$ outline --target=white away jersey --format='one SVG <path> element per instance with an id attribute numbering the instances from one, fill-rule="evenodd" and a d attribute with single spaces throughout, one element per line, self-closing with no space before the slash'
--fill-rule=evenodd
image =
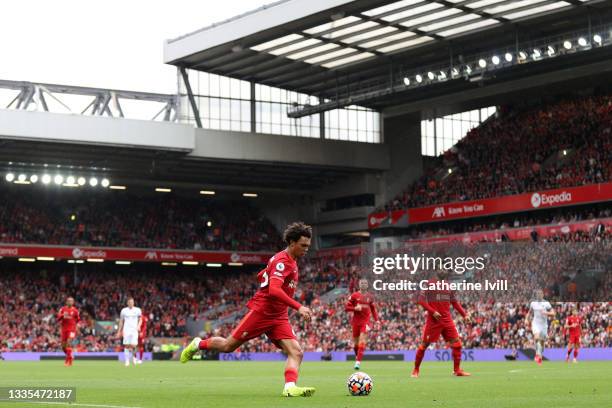
<path id="1" fill-rule="evenodd" d="M 133 332 L 137 332 L 138 326 L 138 321 L 141 316 L 141 309 L 137 307 L 130 308 L 126 307 L 121 310 L 120 316 L 124 321 L 123 332 L 126 333 Z"/>
<path id="2" fill-rule="evenodd" d="M 548 317 L 544 313 L 552 309 L 551 304 L 547 301 L 532 301 L 530 305 L 530 309 L 533 313 L 532 327 L 544 328 L 548 328 Z"/>

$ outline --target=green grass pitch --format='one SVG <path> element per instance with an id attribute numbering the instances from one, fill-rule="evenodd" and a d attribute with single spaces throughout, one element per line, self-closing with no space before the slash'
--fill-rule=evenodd
<path id="1" fill-rule="evenodd" d="M 322 362 L 306 362 L 302 367 L 298 384 L 317 387 L 317 393 L 311 398 L 280 398 L 283 382 L 283 362 L 224 362 L 194 361 L 185 365 L 175 362 L 150 362 L 126 368 L 118 362 L 78 361 L 70 368 L 63 367 L 63 361 L 27 362 L 0 362 L 0 387 L 13 386 L 71 386 L 77 388 L 77 400 L 73 407 L 107 408 L 120 407 L 162 408 L 221 407 L 277 408 L 290 407 L 400 407 L 497 408 L 516 407 L 527 408 L 612 407 L 612 362 L 581 362 L 574 364 L 545 362 L 542 368 L 531 362 L 465 363 L 463 367 L 474 375 L 468 378 L 451 377 L 451 362 L 423 362 L 420 379 L 408 378 L 413 364 L 405 362 L 364 362 L 361 370 L 369 374 L 374 380 L 373 393 L 367 397 L 348 397 L 345 382 L 352 371 L 352 363 Z M 0 405 L 17 408 L 70 406 L 69 404 L 21 403 L 10 402 Z"/>

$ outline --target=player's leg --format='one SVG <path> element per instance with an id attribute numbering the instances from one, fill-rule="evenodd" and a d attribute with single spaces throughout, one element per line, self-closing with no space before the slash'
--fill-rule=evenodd
<path id="1" fill-rule="evenodd" d="M 140 335 L 139 337 L 138 344 L 138 352 L 139 356 L 138 360 L 138 364 L 141 364 L 143 360 L 144 350 L 144 337 L 143 339 Z"/>
<path id="2" fill-rule="evenodd" d="M 286 364 L 284 373 L 285 379 L 285 383 L 282 395 L 287 397 L 300 396 L 308 397 L 314 394 L 316 388 L 310 387 L 298 387 L 296 384 L 298 377 L 299 370 L 303 357 L 303 352 L 301 347 L 295 338 L 291 338 L 287 339 L 273 339 L 275 344 L 282 349 L 287 356 Z"/>
<path id="3" fill-rule="evenodd" d="M 533 329 L 534 340 L 535 342 L 535 360 L 538 365 L 542 365 L 542 359 L 544 347 L 544 343 L 546 335 L 546 331 L 542 328 L 537 328 L 537 327 Z"/>
<path id="4" fill-rule="evenodd" d="M 358 342 L 356 358 L 355 369 L 359 369 L 360 367 L 361 362 L 365 351 L 367 339 L 367 328 L 362 326 L 361 331 L 361 332 L 358 338 Z"/>
<path id="5" fill-rule="evenodd" d="M 573 348 L 573 344 L 571 340 L 571 338 L 569 343 L 568 341 L 568 346 L 567 350 L 566 359 L 565 358 L 566 363 L 569 363 L 570 358 Z"/>
<path id="6" fill-rule="evenodd" d="M 573 347 L 574 351 L 573 352 L 573 363 L 576 363 L 577 361 L 578 356 L 580 347 L 580 339 L 578 338 L 574 339 L 573 340 Z"/>
<path id="7" fill-rule="evenodd" d="M 417 348 L 414 364 L 414 367 L 411 376 L 413 378 L 418 378 L 420 374 L 420 366 L 423 359 L 425 355 L 427 349 L 431 343 L 435 343 L 438 339 L 441 333 L 442 329 L 442 325 L 438 322 L 428 319 L 423 330 L 423 336 L 422 341 Z"/>
<path id="8" fill-rule="evenodd" d="M 444 339 L 449 345 L 451 349 L 451 353 L 453 360 L 453 375 L 458 376 L 470 376 L 471 374 L 464 371 L 460 368 L 461 363 L 462 351 L 462 343 L 459 337 L 459 334 L 453 321 L 445 324 L 442 331 L 442 335 Z"/>

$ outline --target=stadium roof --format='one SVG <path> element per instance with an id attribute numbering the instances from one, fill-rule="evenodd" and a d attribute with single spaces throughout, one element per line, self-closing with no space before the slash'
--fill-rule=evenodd
<path id="1" fill-rule="evenodd" d="M 338 90 L 353 87 L 367 88 L 369 84 L 387 80 L 394 72 L 449 60 L 449 56 L 469 55 L 515 44 L 521 40 L 590 27 L 592 17 L 598 23 L 609 22 L 611 2 L 600 0 L 372 0 L 283 0 L 167 42 L 164 51 L 165 62 L 183 67 L 227 76 L 332 99 L 338 94 Z"/>

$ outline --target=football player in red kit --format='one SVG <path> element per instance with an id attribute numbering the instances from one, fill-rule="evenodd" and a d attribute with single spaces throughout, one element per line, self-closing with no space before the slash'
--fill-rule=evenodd
<path id="1" fill-rule="evenodd" d="M 74 297 L 68 297 L 65 302 L 65 306 L 61 307 L 56 316 L 56 320 L 61 324 L 61 346 L 66 356 L 64 365 L 71 366 L 73 362 L 72 346 L 76 336 L 77 324 L 80 320 L 80 316 L 76 307 L 74 307 Z"/>
<path id="2" fill-rule="evenodd" d="M 566 358 L 566 362 L 569 362 L 570 356 L 573 349 L 573 363 L 577 363 L 578 352 L 579 354 L 581 332 L 582 320 L 578 313 L 578 309 L 577 307 L 572 310 L 572 314 L 566 318 L 565 328 L 569 334 L 569 341 L 567 353 Z"/>
<path id="3" fill-rule="evenodd" d="M 374 302 L 373 294 L 367 292 L 369 282 L 365 279 L 359 279 L 359 290 L 350 296 L 345 308 L 346 312 L 354 312 L 352 322 L 351 320 L 354 345 L 355 357 L 355 363 L 354 368 L 358 371 L 365 350 L 367 338 L 367 333 L 370 329 L 370 317 L 371 315 L 376 323 L 379 319 Z"/>
<path id="4" fill-rule="evenodd" d="M 417 349 L 413 372 L 411 376 L 418 379 L 420 372 L 420 366 L 426 350 L 431 343 L 436 343 L 441 335 L 450 346 L 454 365 L 453 375 L 458 376 L 467 376 L 471 375 L 460 368 L 462 344 L 450 311 L 450 305 L 463 317 L 464 321 L 469 322 L 469 316 L 456 299 L 453 291 L 447 290 L 443 286 L 446 280 L 447 275 L 447 271 L 442 271 L 438 272 L 438 279 L 429 280 L 427 284 L 442 286 L 441 288 L 435 287 L 419 294 L 418 300 L 418 304 L 424 308 L 427 312 L 427 318 L 423 333 L 422 341 Z"/>
<path id="5" fill-rule="evenodd" d="M 301 222 L 295 222 L 288 226 L 283 235 L 287 247 L 273 256 L 269 261 L 266 268 L 258 274 L 259 289 L 247 304 L 249 310 L 229 337 L 212 337 L 203 340 L 197 337 L 183 350 L 180 359 L 182 363 L 188 362 L 198 350 L 213 350 L 226 353 L 234 351 L 247 341 L 265 334 L 271 341 L 287 355 L 285 370 L 285 384 L 282 395 L 287 397 L 300 396 L 311 396 L 316 390 L 311 387 L 299 387 L 295 384 L 298 377 L 298 370 L 302 362 L 303 352 L 288 319 L 288 307 L 295 309 L 306 321 L 312 318 L 312 311 L 293 299 L 298 281 L 298 273 L 297 260 L 305 255 L 310 247 L 312 232 L 311 227 Z"/>
<path id="6" fill-rule="evenodd" d="M 141 323 L 139 328 L 138 337 L 138 344 L 139 358 L 136 362 L 136 364 L 142 364 L 143 357 L 144 353 L 147 329 L 148 318 L 146 314 L 142 312 L 141 319 Z"/>

